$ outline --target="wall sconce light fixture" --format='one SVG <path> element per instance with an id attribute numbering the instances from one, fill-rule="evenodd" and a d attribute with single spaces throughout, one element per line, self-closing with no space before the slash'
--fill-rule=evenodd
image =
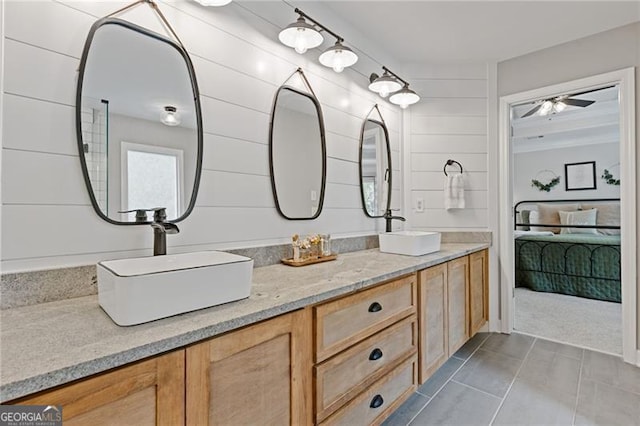
<path id="1" fill-rule="evenodd" d="M 391 71 L 385 66 L 383 66 L 384 73 L 381 77 L 374 73 L 371 74 L 370 79 L 369 89 L 377 93 L 383 98 L 390 94 L 389 101 L 394 104 L 398 105 L 404 109 L 413 104 L 417 103 L 420 99 L 417 93 L 409 88 L 409 83 Z"/>
<path id="2" fill-rule="evenodd" d="M 343 45 L 344 39 L 332 31 L 304 13 L 296 7 L 295 11 L 299 16 L 296 22 L 289 25 L 279 33 L 279 40 L 286 46 L 293 47 L 298 53 L 303 54 L 309 49 L 317 47 L 325 40 L 319 31 L 325 31 L 336 38 L 336 43 L 320 55 L 319 60 L 322 65 L 333 68 L 334 72 L 342 72 L 345 68 L 353 65 L 357 62 L 358 58 L 357 54 L 350 48 Z M 307 20 L 313 23 L 313 25 L 306 22 Z"/>
<path id="3" fill-rule="evenodd" d="M 180 124 L 180 120 L 177 114 L 177 108 L 173 106 L 165 106 L 164 109 L 165 112 L 161 120 L 162 123 L 168 126 L 177 126 Z"/>

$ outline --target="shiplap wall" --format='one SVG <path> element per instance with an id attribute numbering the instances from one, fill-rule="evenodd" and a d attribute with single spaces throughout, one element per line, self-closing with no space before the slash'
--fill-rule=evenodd
<path id="1" fill-rule="evenodd" d="M 489 225 L 487 211 L 488 190 L 487 157 L 487 96 L 488 86 L 486 64 L 462 66 L 432 66 L 408 65 L 405 71 L 413 89 L 421 96 L 421 101 L 409 109 L 405 117 L 405 136 L 409 141 L 410 150 L 405 157 L 407 198 L 405 206 L 410 227 L 417 229 L 440 230 L 486 230 Z M 466 209 L 446 211 L 444 207 L 444 181 L 443 166 L 448 159 L 456 160 L 464 166 Z M 417 212 L 416 199 L 423 199 L 425 211 Z M 452 166 L 447 170 L 456 171 L 458 167 Z"/>
<path id="2" fill-rule="evenodd" d="M 365 217 L 361 206 L 358 175 L 358 139 L 363 118 L 380 99 L 366 89 L 366 78 L 350 69 L 339 75 L 317 63 L 317 51 L 302 56 L 276 42 L 279 28 L 234 3 L 223 8 L 205 8 L 189 0 L 159 4 L 190 54 L 200 86 L 205 136 L 202 180 L 196 207 L 191 216 L 179 224 L 181 233 L 167 237 L 169 252 L 256 246 L 287 241 L 293 233 L 323 232 L 338 236 L 369 234 L 383 229 L 383 221 Z M 75 88 L 80 55 L 88 30 L 95 20 L 128 3 L 47 1 L 4 1 L 4 73 L 2 151 L 2 272 L 12 272 L 92 263 L 99 260 L 151 254 L 152 232 L 149 226 L 115 226 L 100 220 L 91 207 L 83 181 L 77 152 L 74 123 Z M 273 96 L 280 85 L 299 66 L 304 69 L 322 105 L 326 125 L 328 165 L 325 204 L 321 216 L 313 221 L 288 221 L 277 215 L 270 187 L 268 160 L 268 123 Z M 393 191 L 394 209 L 402 206 L 402 176 L 400 168 L 401 113 L 399 109 L 382 101 L 380 107 L 389 128 L 395 177 Z M 118 16 L 160 32 L 158 20 L 147 5 Z M 294 19 L 294 13 L 283 3 L 273 3 Z"/>

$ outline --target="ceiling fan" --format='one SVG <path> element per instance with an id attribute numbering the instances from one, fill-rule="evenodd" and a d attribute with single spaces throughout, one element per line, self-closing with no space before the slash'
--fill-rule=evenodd
<path id="1" fill-rule="evenodd" d="M 575 99 L 570 96 L 577 96 L 587 92 L 583 92 L 570 95 L 563 95 L 556 97 L 543 100 L 536 106 L 520 117 L 525 118 L 537 113 L 542 116 L 563 111 L 568 106 L 586 107 L 596 102 L 592 100 Z"/>

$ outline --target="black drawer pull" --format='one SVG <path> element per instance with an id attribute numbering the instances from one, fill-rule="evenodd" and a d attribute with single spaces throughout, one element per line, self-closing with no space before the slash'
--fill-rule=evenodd
<path id="1" fill-rule="evenodd" d="M 368 360 L 375 361 L 379 359 L 382 358 L 383 354 L 383 353 L 380 348 L 375 348 L 371 353 Z"/>
<path id="2" fill-rule="evenodd" d="M 378 395 L 375 395 L 370 404 L 370 408 L 378 408 L 383 405 L 384 401 L 383 397 L 381 395 L 377 394 Z"/>
<path id="3" fill-rule="evenodd" d="M 374 302 L 369 306 L 368 311 L 373 313 L 378 312 L 382 310 L 382 306 L 381 304 L 377 302 Z"/>

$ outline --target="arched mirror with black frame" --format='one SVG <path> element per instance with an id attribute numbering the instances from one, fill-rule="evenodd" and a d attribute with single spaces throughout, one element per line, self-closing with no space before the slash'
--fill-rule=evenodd
<path id="1" fill-rule="evenodd" d="M 392 175 L 391 154 L 388 130 L 377 105 L 375 105 L 361 126 L 359 159 L 361 198 L 364 212 L 368 217 L 375 218 L 383 217 L 390 209 L 392 181 Z M 379 119 L 375 119 L 376 114 Z"/>
<path id="2" fill-rule="evenodd" d="M 271 116 L 269 139 L 269 156 L 272 188 L 276 207 L 280 215 L 289 220 L 309 220 L 317 218 L 322 211 L 326 178 L 326 148 L 324 122 L 321 107 L 302 70 L 298 69 L 287 81 L 298 73 L 309 91 L 305 92 L 291 85 L 281 85 L 275 96 Z"/>
<path id="3" fill-rule="evenodd" d="M 78 146 L 84 178 L 94 209 L 101 218 L 111 223 L 121 225 L 150 224 L 153 218 L 149 212 L 159 208 L 165 208 L 167 221 L 178 222 L 186 218 L 194 207 L 201 174 L 203 135 L 199 94 L 194 68 L 186 51 L 169 26 L 177 41 L 121 19 L 109 16 L 96 21 L 91 28 L 86 40 L 80 64 L 76 96 L 76 129 Z M 154 2 L 150 4 L 156 12 L 164 19 Z"/>

